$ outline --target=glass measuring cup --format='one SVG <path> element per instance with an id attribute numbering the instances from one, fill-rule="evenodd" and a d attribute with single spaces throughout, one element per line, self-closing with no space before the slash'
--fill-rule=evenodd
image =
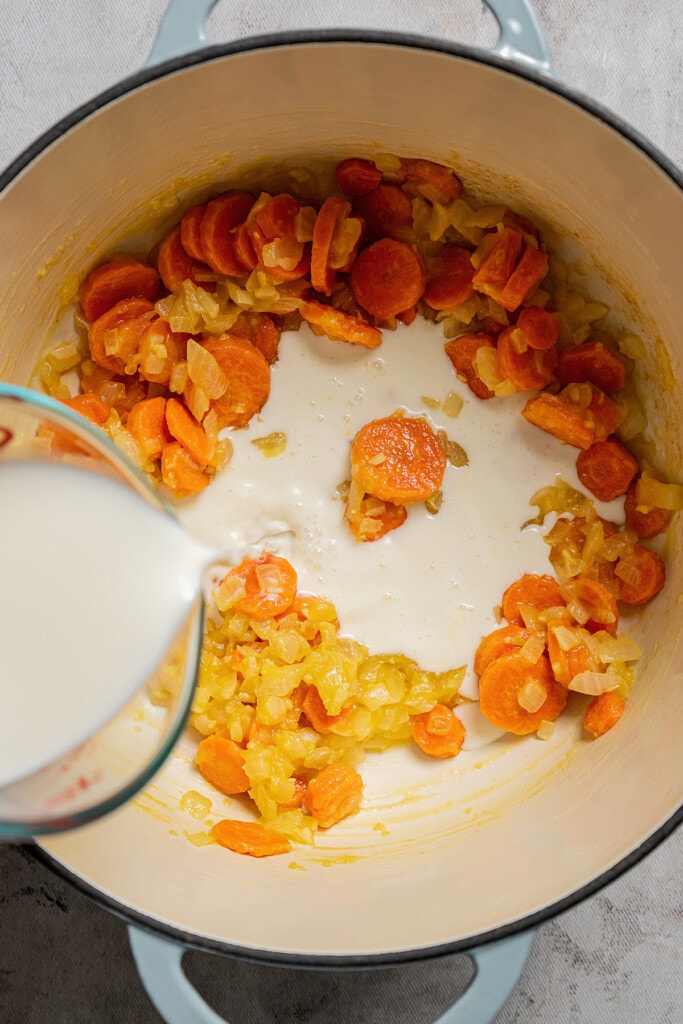
<path id="1" fill-rule="evenodd" d="M 204 621 L 204 606 L 201 590 L 201 565 L 197 564 L 196 585 L 189 589 L 182 619 L 152 672 L 126 682 L 104 721 L 96 721 L 92 731 L 60 750 L 58 734 L 48 755 L 36 749 L 30 769 L 0 781 L 0 837 L 18 839 L 75 828 L 115 809 L 140 790 L 159 769 L 171 751 L 187 719 L 199 667 Z M 103 431 L 67 406 L 37 392 L 0 382 L 0 529 L 3 529 L 3 482 L 16 480 L 16 470 L 44 466 L 52 475 L 61 469 L 86 475 L 99 492 L 111 486 L 122 487 L 144 508 L 148 519 L 152 508 L 162 529 L 167 528 L 171 516 L 180 542 L 185 538 L 171 508 L 157 494 L 152 485 Z M 25 604 L 27 616 L 35 611 L 30 585 L 42 568 L 26 558 L 27 586 L 4 598 Z M 0 648 L 0 716 L 13 706 L 10 694 L 2 688 L 12 684 L 2 677 L 2 652 Z M 31 643 L 41 644 L 39 616 Z M 40 496 L 49 508 L 50 493 L 48 485 Z M 3 585 L 2 549 L 0 545 L 0 589 Z M 9 563 L 11 538 L 4 548 Z"/>

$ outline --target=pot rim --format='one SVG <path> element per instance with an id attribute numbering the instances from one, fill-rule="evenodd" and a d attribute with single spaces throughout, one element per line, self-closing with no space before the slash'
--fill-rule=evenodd
<path id="1" fill-rule="evenodd" d="M 224 44 L 216 44 L 135 72 L 78 107 L 43 133 L 17 156 L 0 175 L 0 195 L 14 179 L 48 147 L 80 122 L 110 103 L 156 80 L 186 68 L 236 54 L 279 47 L 318 44 L 355 43 L 423 50 L 484 64 L 527 80 L 567 100 L 620 134 L 654 163 L 683 192 L 683 171 L 643 135 L 618 116 L 580 92 L 548 75 L 480 48 L 421 35 L 373 30 L 330 29 L 293 31 L 259 35 Z M 218 953 L 245 961 L 298 968 L 338 968 L 355 969 L 387 967 L 469 951 L 538 927 L 556 916 L 569 910 L 613 882 L 643 859 L 683 823 L 683 804 L 658 828 L 624 858 L 581 887 L 537 911 L 477 935 L 435 945 L 386 953 L 348 954 L 341 955 L 293 953 L 264 949 L 251 949 L 185 931 L 126 905 L 101 891 L 34 842 L 28 850 L 46 866 L 102 907 L 125 921 L 197 950 Z"/>

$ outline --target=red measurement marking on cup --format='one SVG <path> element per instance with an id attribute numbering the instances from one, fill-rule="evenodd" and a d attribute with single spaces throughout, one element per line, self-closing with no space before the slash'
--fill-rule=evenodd
<path id="1" fill-rule="evenodd" d="M 0 426 L 0 449 L 6 445 L 13 437 L 13 432 L 6 427 Z"/>
<path id="2" fill-rule="evenodd" d="M 50 807 L 74 799 L 80 791 L 86 791 L 91 787 L 95 785 L 102 780 L 103 774 L 100 769 L 96 769 L 89 775 L 81 775 L 74 783 L 57 794 L 49 798 L 45 802 L 45 807 Z"/>

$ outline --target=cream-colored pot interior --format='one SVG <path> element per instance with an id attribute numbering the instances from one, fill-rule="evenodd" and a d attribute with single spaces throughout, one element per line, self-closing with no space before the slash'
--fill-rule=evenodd
<path id="1" fill-rule="evenodd" d="M 401 45 L 331 41 L 256 49 L 204 61 L 132 89 L 78 122 L 26 166 L 0 197 L 0 307 L 3 313 L 0 377 L 25 384 L 84 270 L 147 224 L 157 238 L 196 197 L 235 183 L 257 162 L 316 167 L 318 161 L 385 151 L 448 162 L 486 194 L 507 198 L 574 245 L 583 247 L 595 259 L 594 293 L 615 302 L 648 341 L 649 412 L 667 468 L 674 476 L 681 465 L 680 425 L 683 300 L 680 279 L 683 197 L 671 178 L 637 147 L 594 114 L 535 82 L 487 62 Z M 580 720 L 572 720 L 549 741 L 501 741 L 484 757 L 424 767 L 394 751 L 366 763 L 367 803 L 359 815 L 320 840 L 314 850 L 296 847 L 291 856 L 262 861 L 232 856 L 214 846 L 197 850 L 182 835 L 199 829 L 178 807 L 179 796 L 197 783 L 190 771 L 191 745 L 182 746 L 147 793 L 104 822 L 42 843 L 57 862 L 122 908 L 183 933 L 266 955 L 384 956 L 461 942 L 536 914 L 597 880 L 664 827 L 683 801 L 683 681 L 679 598 L 683 567 L 676 536 L 667 541 L 668 587 L 628 628 L 645 650 L 630 711 L 618 728 L 597 743 L 580 741 Z"/>

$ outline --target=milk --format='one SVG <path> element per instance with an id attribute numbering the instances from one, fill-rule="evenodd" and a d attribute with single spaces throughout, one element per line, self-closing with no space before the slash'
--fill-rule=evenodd
<path id="1" fill-rule="evenodd" d="M 147 503 L 127 485 L 79 467 L 36 462 L 0 461 L 0 786 L 21 777 L 81 743 L 124 706 L 158 666 L 201 592 L 203 570 L 213 555 L 191 539 L 176 520 Z"/>

